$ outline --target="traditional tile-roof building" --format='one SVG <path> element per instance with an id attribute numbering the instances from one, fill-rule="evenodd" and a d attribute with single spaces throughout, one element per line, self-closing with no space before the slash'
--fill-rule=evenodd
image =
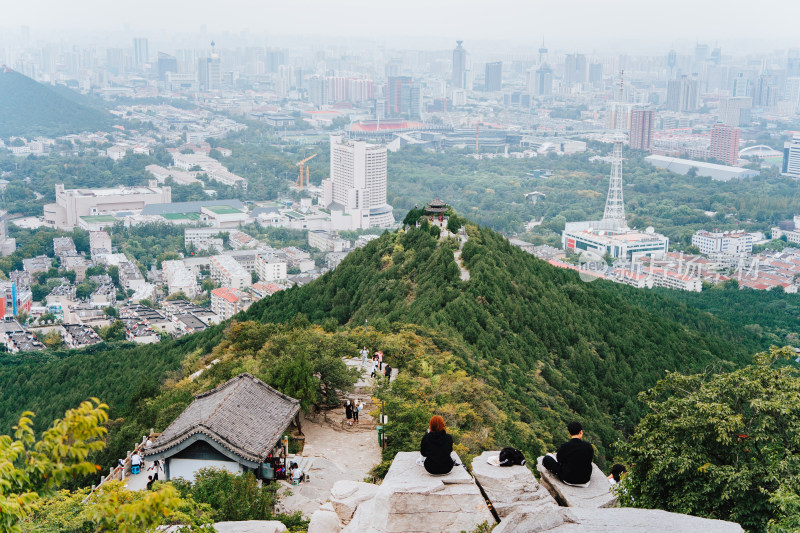
<path id="1" fill-rule="evenodd" d="M 299 411 L 300 402 L 279 392 L 248 373 L 244 373 L 210 391 L 196 395 L 194 400 L 166 429 L 153 445 L 145 451 L 145 457 L 149 460 L 163 459 L 167 480 L 180 477 L 193 482 L 195 474 L 199 469 L 212 466 L 226 469 L 232 472 L 253 471 L 257 477 L 270 477 L 273 454 L 283 434 Z"/>

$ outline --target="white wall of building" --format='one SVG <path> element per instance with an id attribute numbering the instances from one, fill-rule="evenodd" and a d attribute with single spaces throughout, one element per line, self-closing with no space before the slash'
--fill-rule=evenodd
<path id="1" fill-rule="evenodd" d="M 167 458 L 170 479 L 182 478 L 193 483 L 197 471 L 203 468 L 207 468 L 211 467 L 224 469 L 234 474 L 238 474 L 242 470 L 240 465 L 236 462 L 232 461 L 173 458 Z"/>

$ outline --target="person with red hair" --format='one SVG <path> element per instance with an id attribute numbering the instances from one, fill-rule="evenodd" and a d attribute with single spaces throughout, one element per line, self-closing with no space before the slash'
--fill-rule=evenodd
<path id="1" fill-rule="evenodd" d="M 434 415 L 431 419 L 428 431 L 422 438 L 420 453 L 424 458 L 424 467 L 428 473 L 436 475 L 441 475 L 449 473 L 452 469 L 454 462 L 451 456 L 453 448 L 453 439 L 446 431 L 445 423 L 442 417 L 438 415 Z"/>

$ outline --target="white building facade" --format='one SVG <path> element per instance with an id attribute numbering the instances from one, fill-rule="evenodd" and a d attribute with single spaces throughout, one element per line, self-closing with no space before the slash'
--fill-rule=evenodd
<path id="1" fill-rule="evenodd" d="M 733 255 L 744 255 L 752 252 L 753 244 L 753 236 L 743 231 L 731 232 L 711 232 L 700 230 L 695 233 L 692 237 L 692 245 L 697 247 L 703 255 L 709 255 L 715 253 L 723 253 Z"/>
<path id="2" fill-rule="evenodd" d="M 338 220 L 343 229 L 353 229 L 373 227 L 390 227 L 395 223 L 392 208 L 386 202 L 387 172 L 387 148 L 383 145 L 370 144 L 363 141 L 345 140 L 340 136 L 331 136 L 330 149 L 330 178 L 322 181 L 323 195 L 323 204 L 332 211 L 332 219 Z"/>
<path id="3" fill-rule="evenodd" d="M 233 258 L 227 255 L 215 255 L 210 258 L 210 270 L 211 278 L 221 286 L 242 289 L 251 285 L 252 279 L 250 273 L 238 262 Z"/>

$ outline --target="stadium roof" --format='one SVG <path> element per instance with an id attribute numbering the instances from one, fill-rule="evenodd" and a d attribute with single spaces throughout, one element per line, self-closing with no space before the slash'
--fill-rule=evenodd
<path id="1" fill-rule="evenodd" d="M 234 199 L 227 199 L 223 200 L 214 200 L 186 202 L 164 203 L 151 204 L 145 205 L 141 213 L 143 215 L 164 215 L 174 213 L 200 213 L 203 207 L 226 206 L 238 210 L 244 210 L 244 205 L 240 200 Z"/>

